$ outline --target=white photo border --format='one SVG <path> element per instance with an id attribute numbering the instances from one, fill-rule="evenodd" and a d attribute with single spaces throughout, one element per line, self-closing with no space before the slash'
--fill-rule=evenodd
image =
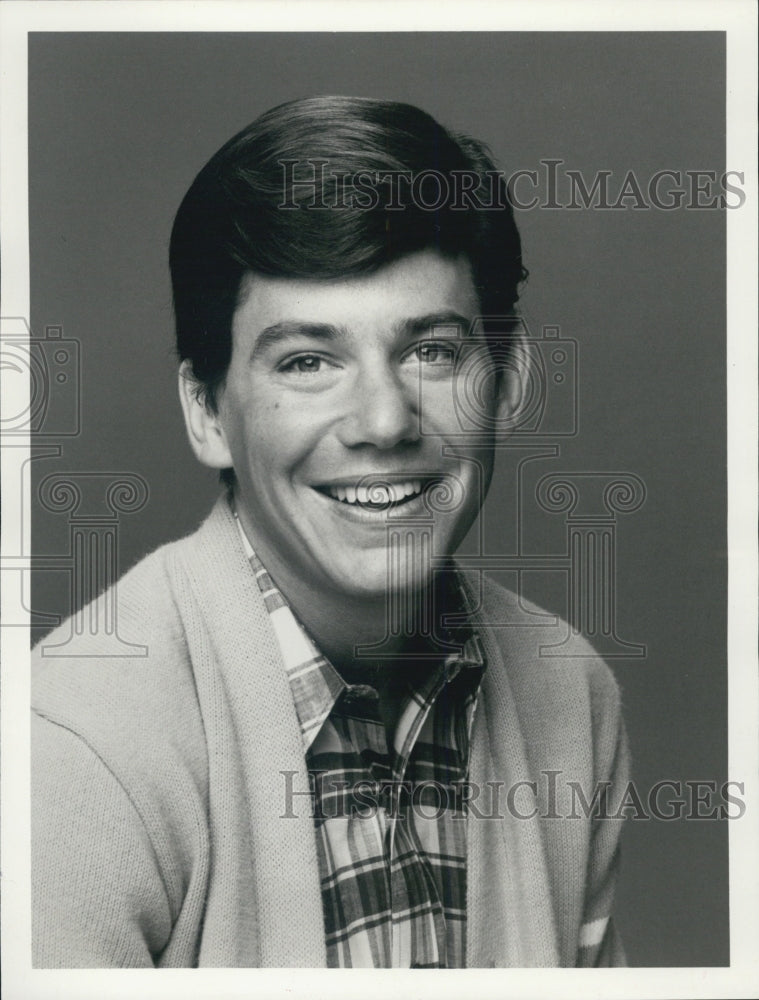
<path id="1" fill-rule="evenodd" d="M 236 997 L 383 998 L 388 995 L 445 998 L 467 994 L 486 997 L 755 997 L 759 992 L 759 960 L 755 943 L 759 914 L 759 684 L 756 646 L 757 624 L 757 305 L 756 6 L 748 0 L 700 0 L 601 4 L 593 0 L 442 3 L 375 0 L 363 3 L 268 0 L 200 0 L 120 0 L 97 2 L 11 0 L 0 4 L 0 201 L 3 316 L 29 316 L 27 113 L 27 35 L 34 31 L 258 32 L 323 30 L 350 31 L 535 31 L 725 31 L 727 46 L 727 167 L 745 172 L 745 204 L 727 218 L 728 544 L 729 776 L 745 782 L 746 815 L 730 826 L 730 967 L 595 970 L 477 970 L 439 972 L 288 970 L 35 970 L 30 967 L 29 692 L 29 643 L 25 628 L 0 629 L 2 648 L 2 954 L 6 998 L 69 998 Z M 15 465 L 2 448 L 4 538 L 11 529 L 23 531 L 28 552 L 30 512 L 19 509 L 21 490 L 8 480 Z M 2 620 L 25 613 L 7 587 L 2 592 Z M 16 396 L 2 404 L 20 413 L 29 402 Z"/>

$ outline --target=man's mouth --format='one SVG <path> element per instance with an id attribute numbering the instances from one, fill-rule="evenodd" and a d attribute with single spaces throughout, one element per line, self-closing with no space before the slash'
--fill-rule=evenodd
<path id="1" fill-rule="evenodd" d="M 326 484 L 315 487 L 319 492 L 331 499 L 344 504 L 368 510 L 385 511 L 411 502 L 434 482 L 440 482 L 440 477 L 432 478 L 428 476 L 423 478 L 413 478 L 390 481 L 379 479 L 372 482 L 351 485 L 345 484 Z"/>

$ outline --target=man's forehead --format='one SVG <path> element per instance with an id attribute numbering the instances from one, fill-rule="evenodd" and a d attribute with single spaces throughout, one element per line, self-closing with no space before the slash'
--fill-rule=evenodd
<path id="1" fill-rule="evenodd" d="M 367 324 L 380 322 L 389 329 L 405 331 L 436 320 L 443 326 L 468 326 L 480 308 L 468 259 L 464 257 L 448 257 L 434 250 L 426 250 L 403 257 L 367 274 L 322 278 L 272 276 L 249 272 L 242 279 L 234 325 L 247 332 L 260 331 L 276 324 L 323 325 L 339 328 L 359 328 Z"/>

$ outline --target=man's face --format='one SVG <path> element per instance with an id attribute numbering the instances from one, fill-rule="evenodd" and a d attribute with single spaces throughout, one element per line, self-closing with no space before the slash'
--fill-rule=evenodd
<path id="1" fill-rule="evenodd" d="M 388 590 L 422 586 L 430 572 L 428 554 L 445 557 L 456 549 L 480 508 L 492 472 L 493 442 L 463 437 L 453 395 L 463 367 L 487 365 L 487 345 L 468 338 L 469 326 L 479 307 L 468 262 L 425 249 L 394 262 L 370 275 L 318 281 L 248 275 L 241 290 L 241 304 L 234 315 L 232 357 L 219 405 L 219 418 L 236 476 L 238 512 L 254 548 L 281 587 L 293 579 L 352 598 L 377 598 Z M 496 381 L 490 376 L 480 388 L 479 405 L 484 415 L 496 416 Z M 389 568 L 388 548 L 390 532 L 400 533 L 401 544 Z"/>

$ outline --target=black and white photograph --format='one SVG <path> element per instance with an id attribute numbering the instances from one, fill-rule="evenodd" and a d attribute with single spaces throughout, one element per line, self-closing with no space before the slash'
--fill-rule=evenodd
<path id="1" fill-rule="evenodd" d="M 746 3 L 626 4 L 380 5 L 252 3 L 10 3 L 3 3 L 2 161 L 2 558 L 3 961 L 8 996 L 401 996 L 752 996 L 757 995 L 759 690 L 756 645 L 756 10 Z"/>

